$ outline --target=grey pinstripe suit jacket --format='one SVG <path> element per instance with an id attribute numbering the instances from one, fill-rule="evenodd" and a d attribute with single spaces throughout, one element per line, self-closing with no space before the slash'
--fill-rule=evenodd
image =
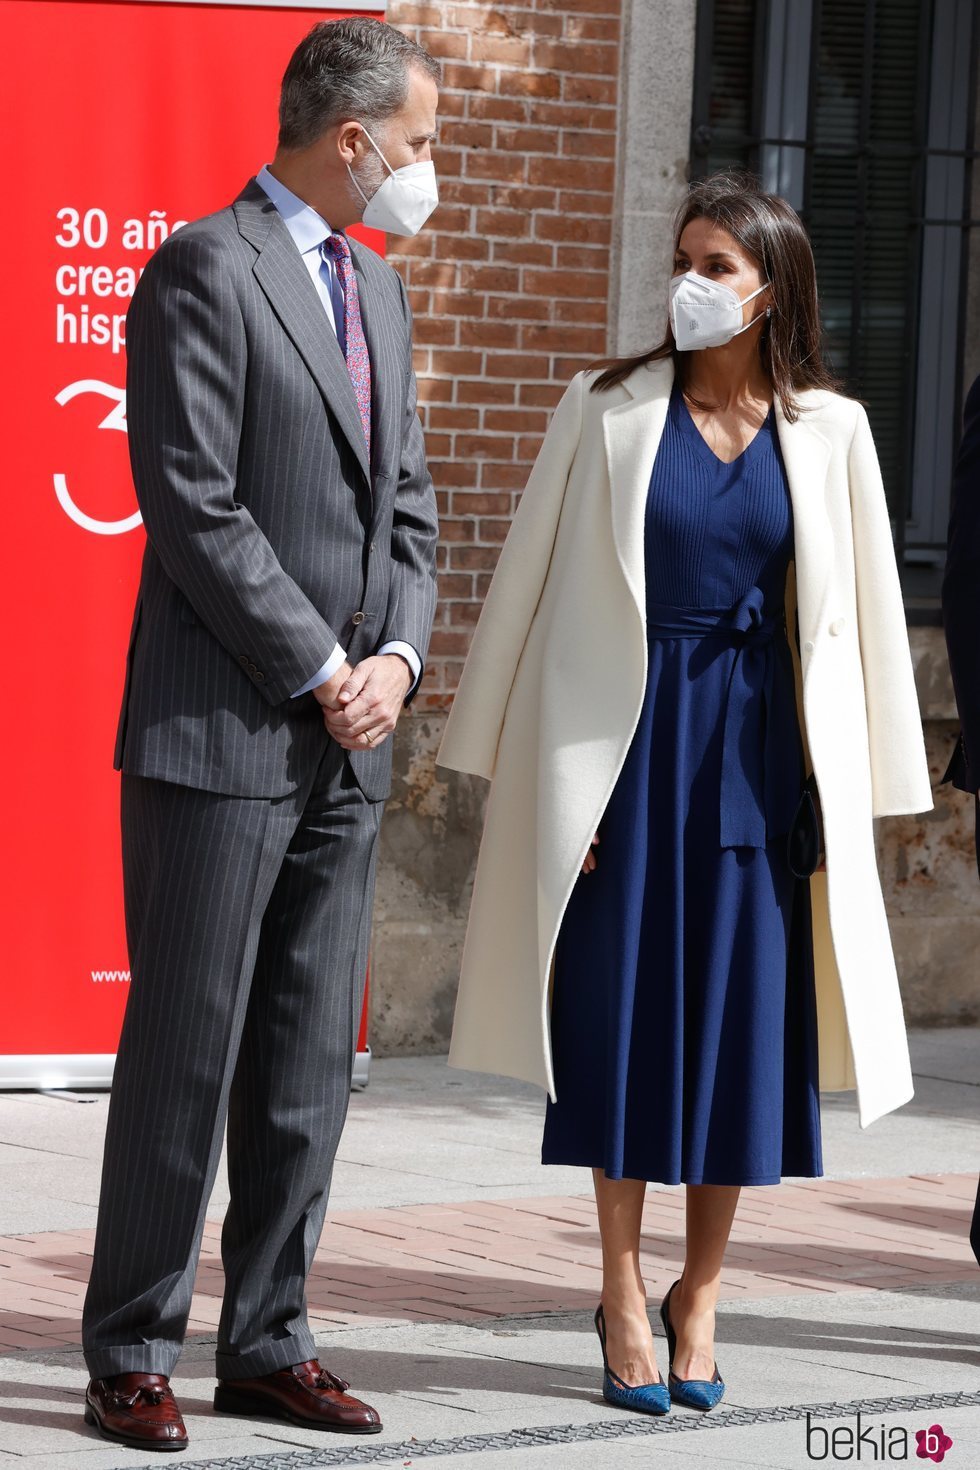
<path id="1" fill-rule="evenodd" d="M 328 737 L 314 696 L 289 697 L 324 664 L 339 639 L 354 664 L 389 639 L 405 640 L 426 657 L 435 604 L 436 506 L 417 413 L 411 354 L 411 315 L 401 278 L 369 248 L 350 242 L 372 368 L 372 462 L 369 467 L 357 403 L 341 350 L 306 267 L 277 210 L 253 178 L 232 206 L 180 229 L 151 258 L 133 297 L 128 318 L 127 414 L 133 478 L 148 537 L 131 635 L 115 758 L 117 770 L 246 798 L 284 796 L 312 775 Z M 378 800 L 391 790 L 391 739 L 374 750 L 350 753 L 351 766 L 366 796 Z"/>

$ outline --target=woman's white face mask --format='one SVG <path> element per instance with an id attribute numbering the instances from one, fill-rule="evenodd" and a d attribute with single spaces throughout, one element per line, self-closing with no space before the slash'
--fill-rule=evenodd
<path id="1" fill-rule="evenodd" d="M 393 171 L 365 127 L 364 132 L 389 174 L 370 198 L 364 193 L 352 169 L 348 166 L 350 177 L 366 206 L 362 216 L 362 223 L 372 228 L 405 236 L 415 236 L 439 203 L 438 190 L 434 166 L 431 160 L 416 162 Z"/>
<path id="2" fill-rule="evenodd" d="M 754 321 L 743 324 L 743 306 L 760 294 L 771 283 L 765 282 L 743 300 L 730 286 L 699 275 L 691 270 L 671 279 L 669 304 L 671 325 L 676 345 L 679 351 L 697 350 L 724 345 L 753 325 Z"/>

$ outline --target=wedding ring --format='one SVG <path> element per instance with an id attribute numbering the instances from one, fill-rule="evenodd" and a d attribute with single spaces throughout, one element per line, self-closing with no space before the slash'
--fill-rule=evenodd
<path id="1" fill-rule="evenodd" d="M 364 731 L 364 737 L 369 746 L 373 743 L 373 739 L 372 735 L 370 731 Z"/>

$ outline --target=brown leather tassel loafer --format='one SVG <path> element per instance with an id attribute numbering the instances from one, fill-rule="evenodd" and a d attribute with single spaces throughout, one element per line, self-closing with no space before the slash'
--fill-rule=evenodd
<path id="1" fill-rule="evenodd" d="M 169 1451 L 184 1450 L 188 1444 L 187 1432 L 167 1376 L 153 1373 L 132 1372 L 91 1380 L 86 1391 L 85 1422 L 96 1427 L 103 1438 L 135 1449 Z"/>
<path id="2" fill-rule="evenodd" d="M 236 1415 L 273 1417 L 286 1420 L 302 1426 L 342 1432 L 368 1434 L 382 1430 L 381 1417 L 375 1409 L 346 1393 L 350 1384 L 324 1369 L 315 1359 L 259 1377 L 247 1379 L 219 1380 L 214 1397 L 215 1411 Z"/>

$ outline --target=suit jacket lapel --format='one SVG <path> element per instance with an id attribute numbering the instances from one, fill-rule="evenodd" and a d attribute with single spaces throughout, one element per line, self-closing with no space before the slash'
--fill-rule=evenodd
<path id="1" fill-rule="evenodd" d="M 387 473 L 386 484 L 396 479 L 398 450 L 401 442 L 400 423 L 396 435 L 390 432 L 395 413 L 393 391 L 398 365 L 393 359 L 393 344 L 390 332 L 385 330 L 379 302 L 359 258 L 361 251 L 371 248 L 352 241 L 352 257 L 357 279 L 360 312 L 371 365 L 372 409 L 372 471 L 377 476 Z"/>
<path id="2" fill-rule="evenodd" d="M 259 251 L 252 270 L 282 325 L 300 353 L 323 398 L 350 443 L 369 485 L 371 478 L 365 439 L 353 386 L 335 333 L 331 330 L 312 279 L 277 209 L 253 179 L 233 205 L 241 234 Z"/>

